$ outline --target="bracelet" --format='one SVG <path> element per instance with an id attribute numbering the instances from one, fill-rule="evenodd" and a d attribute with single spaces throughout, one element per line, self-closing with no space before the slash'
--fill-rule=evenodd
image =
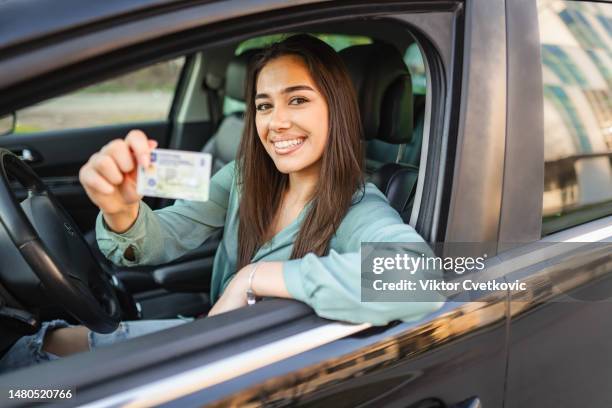
<path id="1" fill-rule="evenodd" d="M 248 281 L 248 288 L 246 292 L 247 300 L 247 304 L 250 306 L 254 305 L 257 301 L 255 293 L 254 293 L 252 285 L 255 273 L 260 264 L 259 262 L 254 265 L 254 266 L 249 274 Z"/>

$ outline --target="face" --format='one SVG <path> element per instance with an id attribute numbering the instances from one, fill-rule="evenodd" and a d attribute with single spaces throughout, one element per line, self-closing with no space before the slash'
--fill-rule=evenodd
<path id="1" fill-rule="evenodd" d="M 257 79 L 255 103 L 256 111 L 255 117 L 257 132 L 264 147 L 280 172 L 287 174 L 313 171 L 318 171 L 320 163 L 328 138 L 328 107 L 325 99 L 318 89 L 302 59 L 296 56 L 282 56 L 267 63 L 261 70 Z"/>

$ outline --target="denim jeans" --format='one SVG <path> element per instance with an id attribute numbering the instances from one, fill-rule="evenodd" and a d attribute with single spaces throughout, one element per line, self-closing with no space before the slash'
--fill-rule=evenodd
<path id="1" fill-rule="evenodd" d="M 60 358 L 53 354 L 42 350 L 43 345 L 43 341 L 48 330 L 69 327 L 73 327 L 64 320 L 54 320 L 42 323 L 40 331 L 32 335 L 23 337 L 16 341 L 15 343 L 0 360 L 0 374 L 31 365 L 53 360 Z M 90 350 L 106 346 L 131 338 L 162 330 L 194 320 L 188 317 L 183 319 L 146 320 L 122 322 L 114 332 L 106 334 L 101 334 L 89 331 L 88 340 Z"/>

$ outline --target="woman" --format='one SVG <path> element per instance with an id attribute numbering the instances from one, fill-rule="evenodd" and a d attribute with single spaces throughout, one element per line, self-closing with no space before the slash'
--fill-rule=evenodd
<path id="1" fill-rule="evenodd" d="M 101 209 L 96 228 L 98 244 L 103 253 L 116 264 L 129 266 L 161 264 L 172 260 L 200 245 L 219 228 L 224 228 L 223 237 L 215 257 L 211 286 L 212 316 L 244 306 L 255 297 L 293 298 L 308 303 L 321 317 L 352 322 L 367 322 L 380 325 L 396 319 L 416 319 L 438 308 L 441 302 L 385 303 L 365 303 L 360 301 L 360 242 L 414 242 L 413 253 L 420 256 L 423 240 L 405 223 L 373 184 L 364 184 L 362 177 L 361 125 L 355 92 L 343 62 L 331 47 L 314 37 L 297 35 L 270 46 L 252 64 L 247 82 L 245 128 L 236 163 L 229 164 L 212 177 L 208 202 L 180 202 L 167 208 L 153 212 L 136 193 L 135 174 L 137 164 L 148 166 L 150 153 L 157 145 L 139 131 L 131 131 L 124 140 L 113 141 L 93 156 L 81 170 L 80 179 L 91 200 Z M 84 327 L 69 327 L 62 321 L 47 323 L 40 333 L 19 340 L 9 353 L 15 365 L 29 358 L 23 350 L 35 350 L 31 363 L 73 353 L 182 323 L 178 320 L 123 322 L 117 331 L 109 335 L 92 334 Z"/>

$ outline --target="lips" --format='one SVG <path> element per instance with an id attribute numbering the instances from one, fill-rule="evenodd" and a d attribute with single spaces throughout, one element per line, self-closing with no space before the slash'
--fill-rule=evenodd
<path id="1" fill-rule="evenodd" d="M 297 138 L 279 140 L 270 142 L 273 144 L 275 152 L 279 155 L 286 155 L 294 152 L 298 150 L 303 145 L 305 141 L 305 137 L 295 137 Z"/>

